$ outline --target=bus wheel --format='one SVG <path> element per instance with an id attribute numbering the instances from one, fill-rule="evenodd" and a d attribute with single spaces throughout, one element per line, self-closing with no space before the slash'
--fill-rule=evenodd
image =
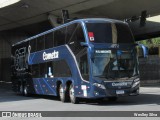
<path id="1" fill-rule="evenodd" d="M 24 95 L 24 91 L 23 84 L 20 84 L 19 89 L 19 93 L 22 95 Z"/>
<path id="2" fill-rule="evenodd" d="M 74 88 L 72 84 L 71 83 L 69 90 L 69 94 L 71 103 L 76 104 L 80 103 L 79 102 L 79 98 L 75 97 L 74 90 Z"/>
<path id="3" fill-rule="evenodd" d="M 107 99 L 111 102 L 113 102 L 117 101 L 118 98 L 116 97 L 110 97 Z"/>
<path id="4" fill-rule="evenodd" d="M 62 102 L 66 102 L 67 100 L 66 92 L 65 91 L 62 85 L 63 84 L 60 84 L 59 89 L 59 93 L 60 99 Z"/>
<path id="5" fill-rule="evenodd" d="M 25 83 L 23 91 L 24 95 L 25 96 L 29 96 L 28 89 L 27 85 Z"/>

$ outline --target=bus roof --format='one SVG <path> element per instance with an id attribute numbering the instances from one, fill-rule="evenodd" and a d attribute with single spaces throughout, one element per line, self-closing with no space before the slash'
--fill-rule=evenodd
<path id="1" fill-rule="evenodd" d="M 36 35 L 28 38 L 19 42 L 16 43 L 11 46 L 13 46 L 26 42 L 36 38 L 44 35 L 48 33 L 50 33 L 56 30 L 67 26 L 71 24 L 78 23 L 93 22 L 100 22 L 101 20 L 101 22 L 116 23 L 121 23 L 126 24 L 128 23 L 119 20 L 104 18 L 88 18 L 84 19 L 80 19 L 74 20 L 72 21 L 59 26 L 51 29 L 49 30 Z"/>

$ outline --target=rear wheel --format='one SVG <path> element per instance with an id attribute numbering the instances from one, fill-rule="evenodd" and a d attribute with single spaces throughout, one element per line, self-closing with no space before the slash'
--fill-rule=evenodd
<path id="1" fill-rule="evenodd" d="M 61 101 L 63 102 L 67 102 L 68 100 L 66 93 L 66 91 L 63 87 L 62 84 L 60 84 L 59 89 L 59 96 Z"/>
<path id="2" fill-rule="evenodd" d="M 25 96 L 29 96 L 28 88 L 26 84 L 25 83 L 23 91 L 24 95 Z"/>
<path id="3" fill-rule="evenodd" d="M 22 83 L 19 85 L 19 93 L 20 95 L 24 95 L 24 87 Z"/>
<path id="4" fill-rule="evenodd" d="M 72 84 L 71 83 L 69 90 L 69 94 L 71 103 L 76 104 L 80 103 L 79 102 L 79 98 L 75 97 L 74 88 Z"/>

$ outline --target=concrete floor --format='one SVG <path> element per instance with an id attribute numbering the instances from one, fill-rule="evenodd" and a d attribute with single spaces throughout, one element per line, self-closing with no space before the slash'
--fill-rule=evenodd
<path id="1" fill-rule="evenodd" d="M 17 95 L 9 89 L 7 91 L 6 89 L 1 87 L 0 90 L 0 111 L 160 111 L 160 87 L 158 86 L 152 86 L 148 87 L 141 87 L 140 92 L 142 93 L 138 96 L 128 97 L 119 98 L 117 102 L 110 102 L 106 100 L 100 103 L 95 102 L 97 101 L 92 100 L 84 101 L 84 100 L 79 104 L 63 103 L 59 101 L 56 97 L 48 96 L 36 96 L 26 97 L 18 95 Z"/>

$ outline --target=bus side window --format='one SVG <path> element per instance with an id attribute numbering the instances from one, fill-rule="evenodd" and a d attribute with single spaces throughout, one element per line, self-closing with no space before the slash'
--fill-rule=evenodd
<path id="1" fill-rule="evenodd" d="M 54 77 L 71 77 L 72 76 L 71 71 L 66 61 L 64 60 L 61 60 L 57 61 L 53 61 L 52 66 L 53 64 Z M 64 67 L 59 67 L 62 66 Z"/>
<path id="2" fill-rule="evenodd" d="M 43 50 L 44 48 L 45 43 L 44 42 L 44 36 L 41 36 L 37 38 L 37 51 Z"/>
<path id="3" fill-rule="evenodd" d="M 40 65 L 40 77 L 39 75 L 40 79 L 42 76 L 42 78 L 46 77 L 47 72 L 46 69 L 46 63 L 42 63 L 38 65 Z"/>
<path id="4" fill-rule="evenodd" d="M 54 46 L 58 46 L 63 45 L 65 44 L 66 32 L 66 27 L 59 29 L 54 32 Z"/>
<path id="5" fill-rule="evenodd" d="M 127 25 L 119 23 L 116 23 L 116 27 L 118 32 L 117 31 L 118 43 L 134 43 L 134 39 L 130 29 Z"/>
<path id="6" fill-rule="evenodd" d="M 77 30 L 76 29 L 77 40 L 80 42 L 85 42 L 85 39 L 83 29 L 81 25 L 79 23 Z"/>
<path id="7" fill-rule="evenodd" d="M 46 76 L 49 78 L 55 77 L 54 74 L 54 72 L 52 66 L 52 62 L 47 62 L 47 71 Z"/>
<path id="8" fill-rule="evenodd" d="M 85 39 L 83 31 L 81 24 L 76 24 L 78 25 L 73 28 L 73 27 L 72 25 L 72 29 L 70 28 L 71 26 L 68 26 L 67 31 L 67 38 L 69 47 L 71 48 L 75 55 L 79 53 L 84 47 L 80 45 L 82 44 L 79 43 L 84 42 L 85 42 Z M 71 31 L 68 30 L 73 30 Z"/>
<path id="9" fill-rule="evenodd" d="M 36 47 L 37 49 L 36 45 L 37 47 L 37 43 L 36 39 L 34 39 L 30 41 L 31 50 L 31 54 L 32 52 L 36 52 Z"/>
<path id="10" fill-rule="evenodd" d="M 79 67 L 81 75 L 82 75 L 83 79 L 88 81 L 89 79 L 89 66 L 88 61 L 87 48 L 84 48 L 84 49 L 80 51 L 78 55 L 77 54 L 76 58 L 78 62 Z"/>
<path id="11" fill-rule="evenodd" d="M 82 26 L 79 24 L 77 28 L 76 33 L 75 46 L 77 52 L 82 50 L 84 47 L 80 45 L 82 44 L 79 43 L 84 42 L 85 42 L 85 39 L 83 31 Z"/>
<path id="12" fill-rule="evenodd" d="M 87 54 L 84 54 L 84 55 L 80 57 L 79 67 L 83 78 L 88 81 L 89 79 L 89 74 L 88 61 Z"/>
<path id="13" fill-rule="evenodd" d="M 66 35 L 66 44 L 73 44 L 74 40 L 73 42 L 73 35 L 75 34 L 76 30 L 78 24 L 76 24 L 78 23 L 67 26 Z"/>
<path id="14" fill-rule="evenodd" d="M 32 70 L 31 74 L 32 72 L 32 77 L 35 78 L 39 78 L 39 70 L 40 72 L 39 64 L 34 64 L 36 65 L 32 65 Z"/>
<path id="15" fill-rule="evenodd" d="M 52 32 L 50 33 L 45 35 L 45 49 L 52 48 L 53 46 L 54 33 Z"/>

